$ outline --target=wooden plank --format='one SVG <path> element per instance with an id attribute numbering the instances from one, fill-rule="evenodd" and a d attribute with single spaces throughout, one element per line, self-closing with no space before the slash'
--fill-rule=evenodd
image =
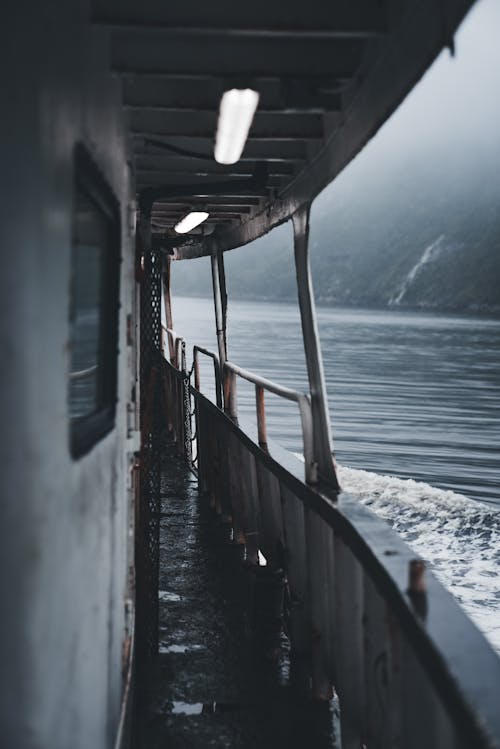
<path id="1" fill-rule="evenodd" d="M 391 692 L 391 674 L 390 653 L 386 620 L 386 604 L 380 596 L 370 578 L 365 573 L 364 578 L 364 613 L 363 617 L 365 670 L 364 677 L 365 706 L 366 712 L 365 719 L 367 744 L 371 746 L 390 749 L 399 745 L 392 742 L 390 721 L 389 716 Z"/>
<path id="2" fill-rule="evenodd" d="M 341 714 L 342 745 L 344 749 L 358 749 L 366 741 L 365 721 L 364 654 L 363 617 L 364 606 L 363 595 L 363 574 L 361 566 L 341 537 L 338 534 L 335 538 L 335 604 L 333 614 L 335 625 L 335 638 L 333 642 L 335 654 L 335 687 L 339 697 Z"/>
<path id="3" fill-rule="evenodd" d="M 305 531 L 304 508 L 302 503 L 285 487 L 281 484 L 281 492 L 286 555 L 286 572 L 290 603 L 289 622 L 289 631 L 292 653 L 295 657 L 304 658 L 309 658 L 311 648 L 310 629 L 308 619 L 308 607 L 309 603 L 308 584 L 307 549 Z"/>
<path id="4" fill-rule="evenodd" d="M 459 734 L 453 726 L 447 713 L 442 703 L 437 696 L 431 684 L 427 675 L 418 661 L 413 650 L 406 640 L 402 637 L 401 696 L 401 745 L 408 749 L 420 749 L 424 746 L 429 749 L 465 749 L 472 746 L 467 740 L 465 736 Z"/>
<path id="5" fill-rule="evenodd" d="M 332 684 L 333 675 L 330 670 L 330 644 L 331 628 L 330 624 L 331 608 L 330 601 L 333 591 L 330 585 L 332 568 L 334 563 L 333 550 L 333 535 L 330 527 L 313 511 L 306 509 L 305 516 L 309 602 L 308 616 L 310 621 L 311 633 L 312 691 L 313 698 L 319 700 L 329 700 L 333 697 Z"/>
<path id="6" fill-rule="evenodd" d="M 229 490 L 233 528 L 233 541 L 239 545 L 244 545 L 246 541 L 244 531 L 244 508 L 239 481 L 239 444 L 237 439 L 232 433 L 227 440 L 227 446 L 226 463 L 228 472 L 229 484 Z"/>
<path id="7" fill-rule="evenodd" d="M 258 460 L 256 461 L 260 514 L 260 524 L 261 532 L 259 541 L 261 550 L 267 561 L 268 566 L 272 569 L 281 569 L 284 565 L 284 534 L 279 480 Z"/>
<path id="8" fill-rule="evenodd" d="M 259 511 L 259 503 L 257 475 L 254 455 L 239 442 L 239 459 L 237 465 L 239 480 L 239 488 L 241 495 L 243 506 L 243 510 L 245 545 L 246 549 L 245 559 L 248 564 L 257 566 L 259 563 L 259 528 L 260 524 Z"/>

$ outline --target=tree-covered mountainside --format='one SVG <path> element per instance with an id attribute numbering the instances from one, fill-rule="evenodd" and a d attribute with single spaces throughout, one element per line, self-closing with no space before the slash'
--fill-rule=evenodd
<path id="1" fill-rule="evenodd" d="M 496 160 L 476 149 L 466 154 L 424 162 L 411 158 L 384 171 L 367 170 L 355 163 L 313 203 L 311 218 L 311 259 L 316 297 L 319 302 L 340 305 L 421 307 L 500 312 L 500 175 Z M 228 292 L 238 298 L 273 299 L 282 300 L 296 298 L 291 225 L 286 224 L 248 246 L 226 253 Z M 174 264 L 174 292 L 195 295 L 211 293 L 208 260 Z"/>

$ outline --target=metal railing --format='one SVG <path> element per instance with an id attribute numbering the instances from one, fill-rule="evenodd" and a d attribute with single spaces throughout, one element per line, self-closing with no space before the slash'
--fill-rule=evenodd
<path id="1" fill-rule="evenodd" d="M 257 374 L 228 361 L 224 364 L 222 378 L 218 354 L 195 344 L 193 351 L 194 388 L 200 391 L 201 383 L 198 353 L 212 359 L 214 366 L 215 389 L 217 406 L 222 409 L 224 400 L 226 413 L 235 421 L 238 417 L 238 410 L 236 378 L 240 377 L 255 385 L 256 412 L 258 432 L 258 443 L 262 449 L 268 450 L 268 441 L 265 406 L 265 390 L 285 399 L 297 403 L 300 412 L 305 468 L 305 478 L 308 483 L 317 483 L 317 467 L 314 461 L 313 442 L 312 415 L 311 405 L 309 397 L 305 394 L 280 385 Z"/>
<path id="2" fill-rule="evenodd" d="M 189 394 L 194 399 L 196 420 L 197 470 L 200 489 L 215 512 L 232 525 L 234 542 L 244 545 L 247 564 L 258 565 L 262 554 L 271 570 L 283 570 L 287 594 L 284 614 L 293 657 L 302 661 L 316 699 L 329 699 L 335 690 L 339 700 L 343 749 L 500 749 L 500 659 L 454 599 L 389 525 L 348 493 L 337 494 L 304 482 L 302 462 L 267 438 L 263 397 L 264 389 L 301 404 L 306 417 L 305 442 L 310 446 L 307 399 L 230 363 L 225 364 L 226 413 L 200 392 L 199 372 Z M 238 424 L 235 378 L 240 376 L 256 386 L 257 430 Z M 169 377 L 185 376 L 165 361 Z M 185 410 L 187 402 L 177 390 L 172 390 L 172 399 L 180 397 Z M 171 400 L 170 409 L 180 406 Z"/>
<path id="3" fill-rule="evenodd" d="M 265 407 L 265 390 L 285 399 L 297 403 L 300 412 L 304 458 L 305 462 L 305 478 L 308 483 L 317 483 L 317 467 L 314 461 L 312 417 L 311 404 L 309 397 L 303 393 L 284 387 L 230 362 L 226 362 L 224 368 L 224 400 L 226 404 L 226 412 L 235 420 L 238 416 L 236 376 L 240 377 L 255 385 L 256 412 L 258 431 L 258 442 L 261 448 L 268 449 L 268 442 Z"/>
<path id="4" fill-rule="evenodd" d="M 172 432 L 180 453 L 186 457 L 190 465 L 193 466 L 192 448 L 191 411 L 189 387 L 190 375 L 187 370 L 186 353 L 186 341 L 174 331 L 162 325 L 162 332 L 168 335 L 170 362 L 165 358 L 165 349 L 164 340 L 162 341 L 163 359 L 163 375 L 167 425 L 170 432 Z"/>
<path id="5" fill-rule="evenodd" d="M 162 325 L 162 350 L 164 351 L 165 342 L 164 339 L 164 335 L 166 332 L 169 348 L 169 359 L 171 364 L 178 369 L 183 365 L 185 369 L 185 353 L 186 347 L 185 340 L 173 330 Z"/>
<path id="6" fill-rule="evenodd" d="M 219 408 L 223 408 L 222 397 L 222 384 L 219 359 L 218 355 L 202 347 L 195 345 L 193 348 L 194 385 L 197 390 L 200 390 L 200 371 L 198 354 L 201 354 L 212 359 L 213 360 L 215 384 L 216 402 Z"/>

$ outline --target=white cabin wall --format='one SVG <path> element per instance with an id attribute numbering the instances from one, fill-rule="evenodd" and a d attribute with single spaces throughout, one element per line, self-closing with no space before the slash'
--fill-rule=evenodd
<path id="1" fill-rule="evenodd" d="M 137 446 L 137 436 L 127 440 L 126 408 L 132 384 L 126 365 L 132 354 L 126 343 L 126 315 L 133 310 L 134 278 L 132 239 L 127 232 L 127 204 L 132 194 L 118 82 L 109 75 L 107 37 L 90 26 L 87 2 L 58 0 L 48 3 L 17 3 L 3 9 L 1 54 L 4 81 L 0 148 L 3 171 L 2 190 L 0 305 L 2 490 L 0 571 L 3 620 L 1 627 L 0 711 L 1 743 L 7 749 L 99 749 L 113 746 L 122 691 L 121 660 L 127 568 L 127 458 Z M 77 461 L 70 456 L 67 399 L 70 259 L 73 180 L 73 146 L 83 140 L 119 200 L 122 208 L 122 247 L 118 398 L 115 429 Z"/>

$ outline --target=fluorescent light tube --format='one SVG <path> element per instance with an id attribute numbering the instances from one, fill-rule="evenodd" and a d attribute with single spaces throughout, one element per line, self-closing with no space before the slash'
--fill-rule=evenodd
<path id="1" fill-rule="evenodd" d="M 207 219 L 209 215 L 209 213 L 205 211 L 192 211 L 184 217 L 176 224 L 174 228 L 176 232 L 182 234 L 187 233 Z"/>
<path id="2" fill-rule="evenodd" d="M 239 160 L 242 154 L 259 100 L 259 93 L 251 89 L 232 89 L 225 92 L 222 97 L 220 103 L 214 153 L 214 157 L 217 162 L 223 164 L 234 164 Z"/>

